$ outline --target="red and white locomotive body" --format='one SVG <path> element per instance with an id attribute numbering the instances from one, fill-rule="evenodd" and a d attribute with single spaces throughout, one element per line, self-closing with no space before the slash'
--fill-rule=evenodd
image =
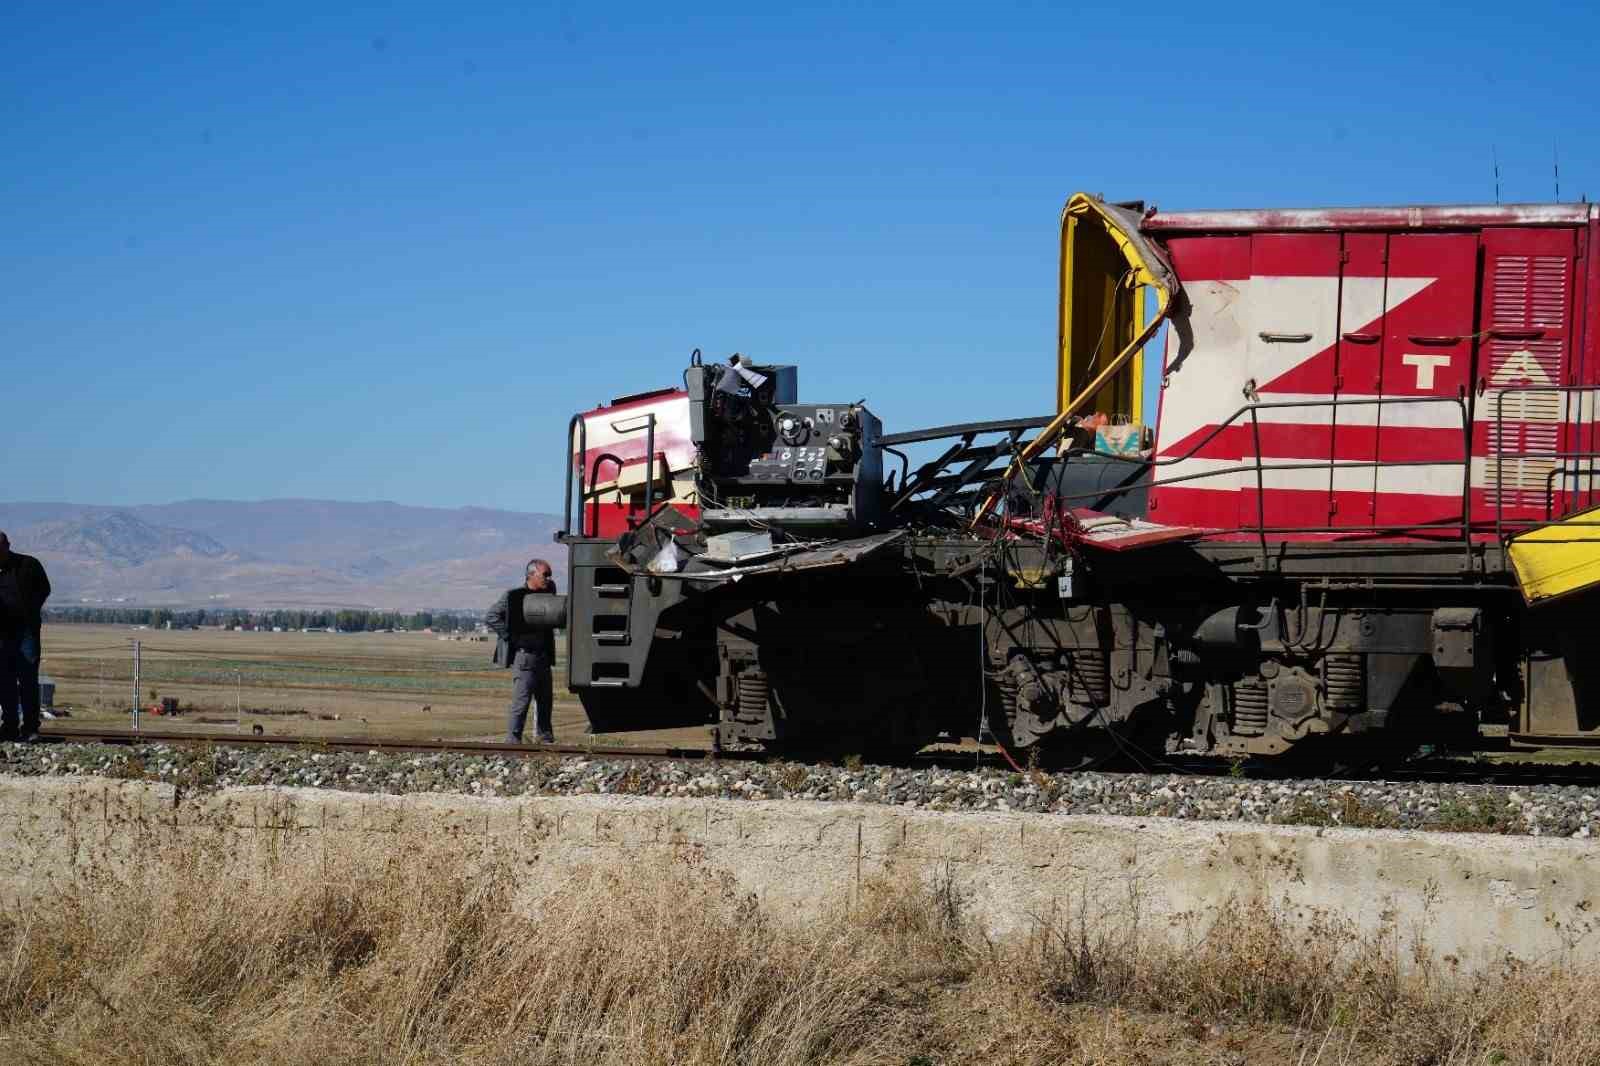
<path id="1" fill-rule="evenodd" d="M 572 439 L 572 465 L 582 480 L 581 529 L 589 536 L 613 539 L 635 527 L 656 504 L 671 503 L 692 519 L 699 513 L 694 488 L 695 447 L 691 439 L 689 397 L 685 390 L 669 388 L 623 397 L 577 416 Z"/>
<path id="2" fill-rule="evenodd" d="M 1149 514 L 1154 521 L 1290 536 L 1461 534 L 1464 520 L 1474 536 L 1491 537 L 1506 524 L 1544 521 L 1595 501 L 1589 464 L 1570 461 L 1593 451 L 1600 278 L 1591 251 L 1600 224 L 1590 204 L 1489 207 L 1149 213 L 1141 228 L 1168 256 L 1186 297 L 1169 317 Z"/>
<path id="3" fill-rule="evenodd" d="M 724 740 L 898 748 L 971 731 L 974 705 L 986 708 L 983 727 L 1012 746 L 1057 745 L 1082 753 L 1119 734 L 1148 747 L 1230 756 L 1278 755 L 1312 738 L 1375 739 L 1398 754 L 1421 738 L 1459 737 L 1483 722 L 1506 722 L 1514 743 L 1600 743 L 1599 666 L 1584 637 L 1590 590 L 1600 585 L 1595 402 L 1600 398 L 1600 212 L 1586 204 L 1168 213 L 1076 195 L 1063 212 L 1056 413 L 882 434 L 864 407 L 799 405 L 792 389 L 718 410 L 707 375 L 728 370 L 693 363 L 678 387 L 626 397 L 573 417 L 569 448 L 579 514 L 568 514 L 569 681 L 597 730 L 714 722 Z M 1144 402 L 1142 349 L 1166 322 L 1155 417 Z M 1544 557 L 1526 574 L 1516 554 L 1541 535 Z M 844 407 L 857 416 L 852 436 L 831 418 Z"/>

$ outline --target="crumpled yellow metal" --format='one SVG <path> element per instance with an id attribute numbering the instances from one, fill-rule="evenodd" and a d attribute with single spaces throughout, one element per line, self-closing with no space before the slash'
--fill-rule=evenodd
<path id="1" fill-rule="evenodd" d="M 1055 443 L 1074 417 L 1139 354 L 1167 316 L 1178 288 L 1176 276 L 1157 249 L 1138 232 L 1136 216 L 1127 211 L 1109 206 L 1098 198 L 1079 192 L 1071 197 L 1063 211 L 1062 232 L 1065 242 L 1069 219 L 1099 221 L 1116 244 L 1129 269 L 1127 284 L 1133 287 L 1148 287 L 1154 291 L 1157 303 L 1154 313 L 1132 340 L 1097 375 L 1060 409 L 1057 415 L 1017 456 L 1010 465 L 1002 484 L 1008 483 L 1023 465 Z M 998 491 L 988 496 L 975 513 L 972 524 L 976 526 L 992 512 L 1000 496 Z M 1063 284 L 1072 267 L 1063 248 Z"/>

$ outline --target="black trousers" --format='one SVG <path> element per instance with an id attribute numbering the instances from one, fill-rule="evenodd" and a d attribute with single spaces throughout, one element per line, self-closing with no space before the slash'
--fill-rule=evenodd
<path id="1" fill-rule="evenodd" d="M 28 632 L 0 632 L 0 732 L 12 737 L 18 736 L 20 715 L 20 734 L 25 736 L 38 731 L 41 717 L 39 683 L 41 648 L 39 634 Z"/>
<path id="2" fill-rule="evenodd" d="M 524 649 L 517 651 L 513 664 L 513 695 L 508 710 L 506 743 L 523 743 L 523 736 L 530 701 L 536 708 L 535 733 L 540 737 L 553 735 L 552 716 L 553 692 L 551 663 L 545 658 Z"/>

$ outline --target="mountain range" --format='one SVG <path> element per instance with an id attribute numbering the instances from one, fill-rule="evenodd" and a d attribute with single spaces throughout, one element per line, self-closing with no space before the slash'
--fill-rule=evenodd
<path id="1" fill-rule="evenodd" d="M 45 564 L 54 590 L 49 606 L 142 606 L 272 608 L 483 609 L 504 589 L 518 583 L 528 558 L 545 557 L 561 575 L 566 550 L 553 542 L 560 516 L 476 508 L 442 509 L 395 504 L 284 499 L 260 501 L 200 500 L 120 507 L 61 503 L 0 503 L 0 529 L 7 532 L 15 550 L 36 556 Z"/>

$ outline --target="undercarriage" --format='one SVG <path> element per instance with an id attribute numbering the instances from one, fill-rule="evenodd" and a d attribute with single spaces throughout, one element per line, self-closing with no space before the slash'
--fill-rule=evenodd
<path id="1" fill-rule="evenodd" d="M 1284 545 L 1263 558 L 1258 546 L 1176 544 L 1076 559 L 1037 541 L 903 535 L 851 557 L 847 541 L 831 565 L 777 569 L 708 585 L 685 575 L 632 574 L 620 596 L 617 546 L 607 541 L 570 541 L 579 618 L 586 595 L 614 603 L 613 634 L 651 634 L 647 642 L 584 645 L 582 632 L 573 634 L 575 688 L 603 728 L 651 728 L 669 724 L 714 723 L 722 741 L 810 751 L 904 752 L 941 740 L 978 736 L 1019 755 L 1032 751 L 1068 762 L 1122 746 L 1149 755 L 1276 756 L 1343 740 L 1396 747 L 1470 739 L 1481 723 L 1505 723 L 1525 733 L 1523 609 L 1496 550 L 1481 545 L 1399 546 L 1392 552 Z M 655 556 L 659 540 L 635 538 L 633 556 Z"/>

